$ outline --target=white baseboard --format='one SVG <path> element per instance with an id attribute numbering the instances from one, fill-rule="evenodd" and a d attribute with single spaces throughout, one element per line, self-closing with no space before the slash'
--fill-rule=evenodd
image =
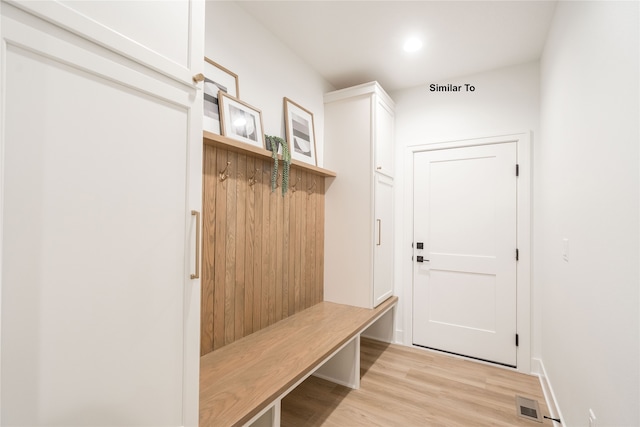
<path id="1" fill-rule="evenodd" d="M 546 371 L 542 359 L 532 358 L 532 372 L 539 377 L 540 382 L 548 409 L 550 413 L 550 417 L 563 420 L 563 418 L 549 378 Z M 554 421 L 553 423 L 554 427 L 561 427 L 563 425 Z"/>
<path id="2" fill-rule="evenodd" d="M 396 344 L 404 344 L 404 334 L 403 330 L 399 329 L 397 329 L 395 330 L 394 341 L 392 341 Z"/>

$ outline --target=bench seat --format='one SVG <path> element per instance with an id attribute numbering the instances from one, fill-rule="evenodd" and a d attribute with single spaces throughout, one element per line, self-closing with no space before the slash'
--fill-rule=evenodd
<path id="1" fill-rule="evenodd" d="M 373 310 L 328 302 L 322 302 L 278 322 L 213 352 L 201 357 L 200 386 L 200 427 L 221 427 L 245 425 L 276 403 L 279 418 L 279 401 L 291 390 L 315 371 L 329 358 L 352 341 L 357 340 L 359 359 L 359 336 L 364 330 L 396 305 L 398 297 L 391 297 Z M 359 383 L 359 360 L 357 378 Z"/>

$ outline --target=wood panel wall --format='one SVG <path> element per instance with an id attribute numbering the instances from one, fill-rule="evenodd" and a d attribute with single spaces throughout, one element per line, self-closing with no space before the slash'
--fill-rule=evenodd
<path id="1" fill-rule="evenodd" d="M 272 161 L 218 147 L 204 145 L 203 186 L 203 240 L 201 328 L 201 355 L 206 354 L 313 305 L 323 300 L 324 204 L 324 178 L 300 168 L 292 167 L 290 173 L 291 188 L 283 198 L 280 187 L 271 192 L 271 178 Z M 228 178 L 222 179 L 220 174 L 227 168 Z"/>

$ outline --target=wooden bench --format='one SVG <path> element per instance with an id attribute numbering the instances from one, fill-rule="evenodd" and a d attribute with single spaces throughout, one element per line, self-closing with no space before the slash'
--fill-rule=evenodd
<path id="1" fill-rule="evenodd" d="M 322 302 L 266 328 L 202 357 L 200 377 L 200 427 L 223 427 L 253 425 L 280 426 L 280 401 L 292 390 L 309 376 L 313 374 L 353 388 L 359 388 L 360 376 L 360 356 L 359 352 L 360 334 L 393 308 L 397 303 L 397 297 L 391 297 L 373 310 L 328 302 Z"/>

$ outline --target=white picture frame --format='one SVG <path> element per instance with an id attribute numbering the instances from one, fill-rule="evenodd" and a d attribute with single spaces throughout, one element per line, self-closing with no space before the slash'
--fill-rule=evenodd
<path id="1" fill-rule="evenodd" d="M 264 135 L 261 111 L 250 105 L 220 90 L 218 96 L 219 101 L 222 135 L 261 148 L 265 148 Z"/>

